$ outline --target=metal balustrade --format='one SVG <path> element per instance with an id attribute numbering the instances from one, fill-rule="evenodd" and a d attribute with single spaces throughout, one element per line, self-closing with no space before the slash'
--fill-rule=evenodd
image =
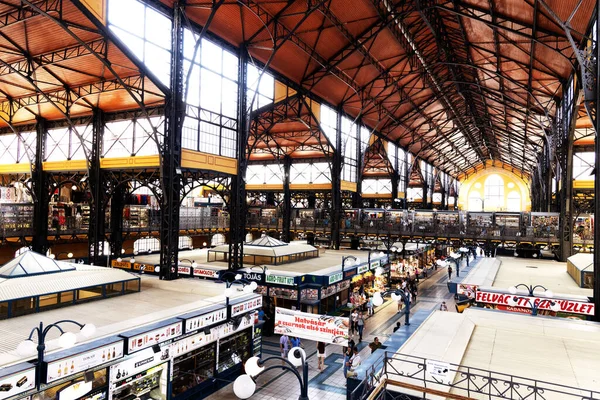
<path id="1" fill-rule="evenodd" d="M 450 394 L 455 398 L 484 399 L 492 400 L 496 399 L 567 400 L 600 400 L 600 392 L 593 390 L 565 385 L 452 363 L 447 363 L 448 371 L 445 380 L 440 378 L 438 374 L 430 374 L 427 370 L 429 364 L 426 358 L 397 353 L 391 354 L 386 352 L 383 357 L 376 361 L 373 366 L 368 369 L 365 377 L 349 396 L 351 400 L 369 399 L 376 400 L 388 398 L 388 392 L 392 392 L 397 397 L 399 393 L 406 398 L 431 398 Z"/>

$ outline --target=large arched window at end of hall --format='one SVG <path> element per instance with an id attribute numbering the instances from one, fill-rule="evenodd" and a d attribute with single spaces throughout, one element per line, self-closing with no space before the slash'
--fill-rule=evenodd
<path id="1" fill-rule="evenodd" d="M 512 191 L 508 194 L 507 199 L 507 211 L 509 211 L 518 212 L 523 211 L 521 205 L 521 195 L 516 191 Z"/>
<path id="2" fill-rule="evenodd" d="M 498 174 L 493 174 L 488 177 L 485 181 L 484 188 L 484 194 L 485 208 L 489 210 L 495 210 L 503 208 L 505 206 L 504 201 L 504 181 Z"/>
<path id="3" fill-rule="evenodd" d="M 483 200 L 480 193 L 477 191 L 471 191 L 469 195 L 468 202 L 468 211 L 483 211 Z"/>

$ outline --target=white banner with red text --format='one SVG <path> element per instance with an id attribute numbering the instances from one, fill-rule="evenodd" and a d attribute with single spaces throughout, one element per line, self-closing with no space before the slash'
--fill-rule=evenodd
<path id="1" fill-rule="evenodd" d="M 341 317 L 337 317 L 308 313 L 277 307 L 275 314 L 275 334 L 286 335 L 314 341 L 346 346 L 348 345 L 349 331 L 349 318 Z"/>
<path id="2" fill-rule="evenodd" d="M 476 299 L 477 303 L 484 303 L 501 305 L 511 307 L 518 307 L 531 309 L 532 304 L 537 305 L 538 310 L 551 310 L 552 302 L 557 303 L 560 307 L 559 312 L 578 314 L 594 316 L 594 304 L 592 303 L 563 299 L 522 296 L 517 296 L 517 304 L 513 305 L 508 301 L 516 296 L 511 294 L 480 291 L 476 291 Z"/>

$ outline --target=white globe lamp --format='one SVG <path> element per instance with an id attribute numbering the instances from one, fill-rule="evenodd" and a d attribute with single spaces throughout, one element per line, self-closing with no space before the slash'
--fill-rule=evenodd
<path id="1" fill-rule="evenodd" d="M 245 370 L 248 375 L 252 377 L 254 377 L 261 373 L 264 369 L 264 367 L 259 366 L 259 358 L 257 357 L 250 357 L 246 362 L 245 366 Z"/>
<path id="2" fill-rule="evenodd" d="M 69 348 L 74 346 L 77 341 L 77 339 L 76 335 L 72 332 L 64 332 L 59 338 L 59 343 L 60 347 L 65 348 Z"/>
<path id="3" fill-rule="evenodd" d="M 81 329 L 80 332 L 82 335 L 83 336 L 87 338 L 91 337 L 96 332 L 96 328 L 95 325 L 91 324 L 87 323 L 89 324 L 85 324 Z"/>
<path id="4" fill-rule="evenodd" d="M 294 347 L 289 351 L 288 356 L 288 360 L 296 367 L 300 367 L 302 364 L 302 360 L 306 358 L 306 355 L 303 349 L 299 347 Z"/>
<path id="5" fill-rule="evenodd" d="M 509 293 L 515 295 L 517 292 L 517 288 L 514 286 L 512 286 L 508 288 L 509 292 Z"/>
<path id="6" fill-rule="evenodd" d="M 376 292 L 373 296 L 372 302 L 373 300 L 373 305 L 377 307 L 381 306 L 383 303 L 383 299 L 380 292 Z"/>
<path id="7" fill-rule="evenodd" d="M 17 349 L 16 349 L 19 355 L 24 356 L 30 356 L 35 354 L 37 349 L 37 345 L 31 340 L 25 340 L 18 344 Z"/>
<path id="8" fill-rule="evenodd" d="M 545 291 L 544 294 L 546 297 L 551 298 L 553 297 L 553 293 L 551 289 L 550 291 L 549 289 Z"/>
<path id="9" fill-rule="evenodd" d="M 256 389 L 256 384 L 252 378 L 248 374 L 243 374 L 238 377 L 234 382 L 233 387 L 234 394 L 240 399 L 247 399 L 251 397 L 254 393 Z"/>

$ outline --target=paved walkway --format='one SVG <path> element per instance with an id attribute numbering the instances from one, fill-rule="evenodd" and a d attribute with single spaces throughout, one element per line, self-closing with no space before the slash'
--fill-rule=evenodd
<path id="1" fill-rule="evenodd" d="M 325 370 L 319 374 L 315 342 L 305 341 L 303 343 L 306 352 L 309 365 L 309 399 L 314 400 L 346 400 L 346 380 L 343 375 L 343 358 L 341 346 L 327 345 L 326 350 Z M 442 301 L 446 301 L 449 311 L 455 311 L 453 295 L 448 292 L 447 284 L 448 278 L 446 268 L 441 268 L 426 279 L 420 281 L 418 288 L 418 298 L 411 310 L 411 317 L 418 312 L 419 318 L 411 318 L 411 326 L 403 340 L 409 337 L 430 312 L 439 308 Z M 399 320 L 404 328 L 404 315 L 399 313 L 395 302 L 388 301 L 378 308 L 374 316 L 366 320 L 363 341 L 358 344 L 361 358 L 365 360 L 369 357 L 371 352 L 368 345 L 377 336 L 382 343 L 389 337 Z M 298 398 L 300 394 L 299 385 L 294 375 L 279 369 L 274 369 L 260 376 L 257 380 L 257 391 L 251 399 L 276 400 L 293 399 Z M 279 336 L 264 337 L 263 344 L 263 358 L 272 355 L 279 355 Z M 231 384 L 206 399 L 210 400 L 236 400 Z M 358 342 L 358 336 L 353 339 Z"/>

